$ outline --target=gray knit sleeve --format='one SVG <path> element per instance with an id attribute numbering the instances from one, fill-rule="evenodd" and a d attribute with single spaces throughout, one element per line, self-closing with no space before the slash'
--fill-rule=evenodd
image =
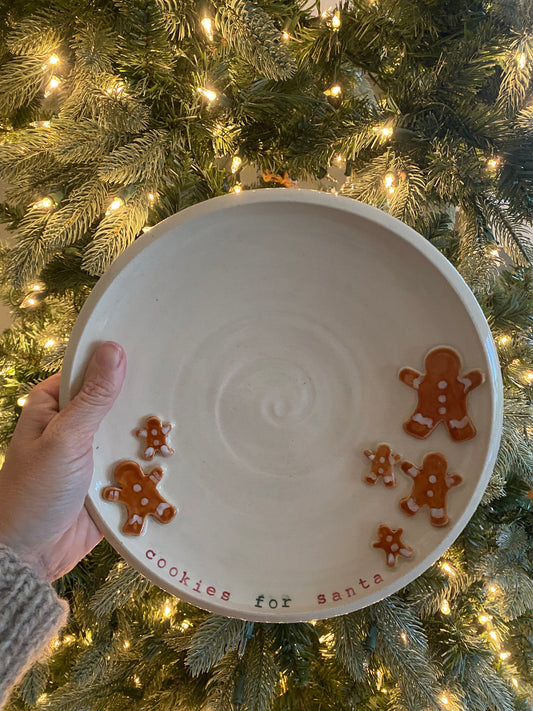
<path id="1" fill-rule="evenodd" d="M 59 628 L 65 624 L 68 612 L 67 603 L 59 599 L 50 585 L 36 576 L 30 567 L 22 562 L 10 549 L 0 544 L 0 708 L 6 703 L 10 691 L 32 664 L 41 657 L 46 646 L 58 632 Z"/>

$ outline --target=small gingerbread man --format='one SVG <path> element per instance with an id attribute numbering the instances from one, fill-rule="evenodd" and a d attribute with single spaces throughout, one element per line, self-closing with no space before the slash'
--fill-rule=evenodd
<path id="1" fill-rule="evenodd" d="M 475 436 L 476 430 L 467 412 L 467 395 L 481 384 L 485 378 L 480 370 L 473 370 L 461 376 L 461 359 L 454 349 L 447 347 L 438 347 L 431 350 L 425 358 L 426 372 L 422 374 L 411 368 L 402 368 L 399 373 L 399 380 L 417 391 L 418 401 L 415 411 L 403 426 L 405 431 L 416 438 L 425 439 L 441 421 L 445 423 L 449 434 L 454 441 L 463 441 L 471 439 Z"/>
<path id="2" fill-rule="evenodd" d="M 424 457 L 422 467 L 419 468 L 407 461 L 403 461 L 401 465 L 402 471 L 414 480 L 412 491 L 409 496 L 400 500 L 400 508 L 409 516 L 414 516 L 424 504 L 429 507 L 431 524 L 435 526 L 445 526 L 449 521 L 446 509 L 446 499 L 448 490 L 462 482 L 462 477 L 457 474 L 448 474 L 448 464 L 446 458 L 440 453 L 429 453 Z"/>
<path id="3" fill-rule="evenodd" d="M 382 478 L 385 486 L 390 487 L 395 486 L 396 482 L 393 468 L 401 459 L 400 455 L 392 453 L 392 448 L 387 443 L 380 443 L 375 451 L 368 450 L 364 450 L 364 454 L 371 462 L 371 471 L 365 476 L 365 480 L 368 484 L 373 485 L 377 482 L 379 478 Z"/>
<path id="4" fill-rule="evenodd" d="M 410 558 L 414 555 L 414 550 L 402 542 L 401 537 L 403 533 L 403 528 L 393 529 L 383 523 L 378 528 L 378 541 L 373 543 L 373 547 L 378 548 L 382 548 L 385 552 L 387 565 L 390 567 L 395 567 L 399 556 Z"/>
<path id="5" fill-rule="evenodd" d="M 144 529 L 146 516 L 150 515 L 162 523 L 168 523 L 176 514 L 176 508 L 167 502 L 156 488 L 163 475 L 162 469 L 158 467 L 145 474 L 139 465 L 134 461 L 127 460 L 118 464 L 114 471 L 114 477 L 121 488 L 110 486 L 105 487 L 102 491 L 102 495 L 105 500 L 124 503 L 127 510 L 127 520 L 122 529 L 125 534 L 139 536 Z"/>
<path id="6" fill-rule="evenodd" d="M 142 457 L 146 460 L 152 460 L 155 454 L 160 454 L 165 457 L 172 455 L 175 451 L 169 447 L 167 443 L 166 438 L 172 427 L 170 423 L 162 423 L 158 417 L 151 416 L 146 419 L 144 428 L 138 429 L 135 434 L 140 438 L 145 438 L 146 441 Z"/>

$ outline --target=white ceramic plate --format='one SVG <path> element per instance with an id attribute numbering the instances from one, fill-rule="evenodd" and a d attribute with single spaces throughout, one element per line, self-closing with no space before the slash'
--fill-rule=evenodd
<path id="1" fill-rule="evenodd" d="M 502 392 L 498 361 L 489 328 L 472 293 L 446 259 L 417 233 L 383 212 L 349 199 L 315 191 L 270 189 L 228 195 L 199 204 L 165 220 L 129 247 L 97 285 L 80 314 L 67 351 L 61 383 L 62 406 L 77 392 L 88 357 L 98 342 L 115 339 L 126 348 L 129 367 L 123 391 L 99 430 L 95 443 L 95 469 L 87 504 L 98 526 L 123 557 L 160 587 L 193 604 L 228 616 L 283 622 L 324 618 L 364 607 L 404 587 L 441 556 L 465 526 L 479 502 L 494 464 L 501 432 Z M 464 443 L 453 441 L 442 422 L 425 441 L 408 435 L 401 427 L 417 407 L 417 392 L 400 381 L 398 373 L 404 365 L 423 372 L 426 353 L 436 346 L 451 346 L 461 355 L 463 375 L 478 368 L 486 381 L 468 395 L 468 408 L 478 434 Z M 448 525 L 432 526 L 427 506 L 411 517 L 400 510 L 399 499 L 409 496 L 414 480 L 396 467 L 397 487 L 371 486 L 363 481 L 371 466 L 363 451 L 386 441 L 403 459 L 419 465 L 429 451 L 444 454 L 451 472 L 460 474 L 464 481 L 447 493 Z M 158 490 L 179 512 L 168 524 L 147 516 L 145 530 L 140 536 L 124 535 L 125 506 L 102 498 L 103 487 L 114 485 L 114 469 L 122 460 L 135 460 L 146 474 L 159 465 L 164 471 Z M 143 462 L 143 441 L 134 434 L 152 414 L 173 425 L 168 440 L 175 454 Z M 385 550 L 373 547 L 380 524 L 403 529 L 403 542 L 414 550 L 412 558 L 398 556 L 395 567 L 387 565 Z"/>

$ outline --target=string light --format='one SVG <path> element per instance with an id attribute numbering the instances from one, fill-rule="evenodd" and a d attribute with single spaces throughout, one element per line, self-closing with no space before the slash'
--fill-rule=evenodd
<path id="1" fill-rule="evenodd" d="M 125 640 L 123 645 L 126 650 L 130 647 L 130 642 L 127 640 Z"/>
<path id="2" fill-rule="evenodd" d="M 155 200 L 155 196 L 154 194 L 150 192 L 149 194 L 148 192 L 148 196 L 147 196 L 149 200 L 153 202 Z"/>
<path id="3" fill-rule="evenodd" d="M 49 83 L 49 87 L 50 89 L 54 89 L 58 87 L 60 85 L 61 81 L 58 76 L 52 76 Z"/>
<path id="4" fill-rule="evenodd" d="M 445 571 L 448 575 L 455 576 L 456 573 L 450 564 L 446 562 L 445 562 L 441 564 L 441 569 Z"/>
<path id="5" fill-rule="evenodd" d="M 239 183 L 238 183 L 232 188 L 231 192 L 237 193 L 241 193 L 242 191 L 242 185 Z"/>
<path id="6" fill-rule="evenodd" d="M 45 692 L 38 697 L 36 704 L 41 705 L 45 702 L 47 698 L 47 694 Z"/>
<path id="7" fill-rule="evenodd" d="M 52 123 L 48 120 L 44 120 L 46 121 L 38 121 L 30 122 L 29 126 L 36 128 L 49 128 L 51 124 Z"/>
<path id="8" fill-rule="evenodd" d="M 44 347 L 48 349 L 53 347 L 55 344 L 56 343 L 54 339 L 50 339 L 45 342 Z"/>
<path id="9" fill-rule="evenodd" d="M 217 99 L 217 95 L 214 91 L 202 87 L 198 87 L 197 90 L 203 96 L 207 99 L 209 103 L 211 103 Z"/>
<path id="10" fill-rule="evenodd" d="M 511 677 L 511 682 L 515 688 L 518 688 L 519 684 L 517 679 L 514 676 L 512 679 Z"/>
<path id="11" fill-rule="evenodd" d="M 407 636 L 405 632 L 402 632 L 401 634 L 401 638 L 404 643 L 407 644 L 408 640 Z"/>
<path id="12" fill-rule="evenodd" d="M 393 193 L 395 189 L 396 180 L 397 180 L 396 176 L 392 173 L 388 172 L 384 177 L 383 181 L 385 188 L 390 192 L 388 193 Z"/>
<path id="13" fill-rule="evenodd" d="M 484 615 L 480 615 L 478 619 L 480 623 L 484 625 L 488 623 L 492 618 L 491 616 Z"/>
<path id="14" fill-rule="evenodd" d="M 113 199 L 113 200 L 110 204 L 105 214 L 107 215 L 116 210 L 120 208 L 123 204 L 123 202 L 121 198 L 117 197 Z"/>
<path id="15" fill-rule="evenodd" d="M 49 197 L 45 197 L 40 200 L 33 205 L 33 208 L 37 208 L 48 209 L 53 205 L 53 200 Z"/>
<path id="16" fill-rule="evenodd" d="M 445 599 L 442 604 L 440 609 L 443 614 L 448 615 L 450 614 L 451 610 L 449 603 L 447 599 Z"/>
<path id="17" fill-rule="evenodd" d="M 510 657 L 511 656 L 510 652 L 509 652 L 504 651 L 500 652 L 499 656 L 502 661 L 504 661 Z"/>
<path id="18" fill-rule="evenodd" d="M 492 158 L 487 161 L 487 166 L 491 169 L 495 169 L 499 167 L 500 163 L 500 159 L 498 158 Z"/>
<path id="19" fill-rule="evenodd" d="M 168 618 L 171 616 L 172 612 L 172 608 L 169 600 L 166 600 L 165 607 L 164 605 L 163 612 L 163 616 L 164 618 Z"/>
<path id="20" fill-rule="evenodd" d="M 212 22 L 211 18 L 207 17 L 204 17 L 201 22 L 201 24 L 203 28 L 205 33 L 210 41 L 214 40 L 213 39 L 213 35 Z"/>
<path id="21" fill-rule="evenodd" d="M 152 227 L 150 226 L 145 226 L 142 228 L 142 232 L 145 233 L 152 229 Z"/>
<path id="22" fill-rule="evenodd" d="M 290 35 L 285 30 L 282 34 L 282 39 L 286 41 L 290 39 Z"/>
<path id="23" fill-rule="evenodd" d="M 58 64 L 60 60 L 59 59 L 58 55 L 54 53 L 54 54 L 51 55 L 48 61 L 49 64 L 53 65 Z"/>
<path id="24" fill-rule="evenodd" d="M 518 64 L 520 69 L 524 69 L 526 64 L 526 55 L 523 53 L 521 53 L 518 58 Z"/>
<path id="25" fill-rule="evenodd" d="M 533 372 L 529 372 L 526 376 L 526 378 L 529 382 L 533 382 Z"/>
<path id="26" fill-rule="evenodd" d="M 388 138 L 392 136 L 393 132 L 393 128 L 389 125 L 384 125 L 374 126 L 373 129 L 375 132 L 379 132 L 382 136 L 384 138 Z"/>
<path id="27" fill-rule="evenodd" d="M 237 172 L 240 167 L 242 163 L 242 159 L 238 156 L 234 156 L 232 162 L 231 169 L 231 173 L 234 174 Z"/>
<path id="28" fill-rule="evenodd" d="M 182 622 L 180 625 L 180 630 L 184 632 L 192 626 L 192 623 L 188 620 L 186 619 L 182 621 Z"/>
<path id="29" fill-rule="evenodd" d="M 28 395 L 26 395 L 19 397 L 17 400 L 17 404 L 19 407 L 23 407 L 25 404 L 27 400 Z"/>
<path id="30" fill-rule="evenodd" d="M 341 94 L 342 90 L 340 86 L 338 85 L 333 85 L 329 90 L 330 95 L 334 96 L 338 96 Z"/>
<path id="31" fill-rule="evenodd" d="M 335 30 L 337 30 L 339 29 L 341 25 L 341 21 L 339 16 L 337 15 L 339 14 L 335 14 L 332 18 L 332 25 Z"/>
<path id="32" fill-rule="evenodd" d="M 491 630 L 489 633 L 489 637 L 495 642 L 497 643 L 498 641 L 498 636 L 495 630 Z"/>
<path id="33" fill-rule="evenodd" d="M 134 683 L 136 687 L 140 687 L 141 685 L 141 681 L 139 677 L 137 676 L 135 676 L 134 679 Z"/>
<path id="34" fill-rule="evenodd" d="M 489 587 L 489 591 L 494 594 L 495 592 L 496 594 L 497 590 L 496 586 L 493 585 Z"/>
<path id="35" fill-rule="evenodd" d="M 447 696 L 446 695 L 442 695 L 440 698 L 440 700 L 443 705 L 447 705 L 449 704 L 449 700 Z"/>

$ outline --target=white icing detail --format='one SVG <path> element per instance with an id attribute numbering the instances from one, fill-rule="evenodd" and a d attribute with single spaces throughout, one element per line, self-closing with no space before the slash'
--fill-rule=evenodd
<path id="1" fill-rule="evenodd" d="M 156 512 L 160 515 L 162 515 L 165 510 L 170 507 L 170 505 L 166 503 L 162 502 L 163 503 L 160 503 L 156 510 Z"/>
<path id="2" fill-rule="evenodd" d="M 415 512 L 419 510 L 419 507 L 414 500 L 415 499 L 410 498 L 407 502 L 407 506 L 411 511 Z"/>
<path id="3" fill-rule="evenodd" d="M 458 377 L 458 381 L 464 385 L 464 389 L 466 393 L 471 387 L 472 385 L 472 381 L 469 378 L 465 377 Z"/>
<path id="4" fill-rule="evenodd" d="M 459 420 L 455 420 L 453 419 L 449 421 L 449 426 L 453 428 L 460 429 L 462 429 L 467 426 L 468 422 L 468 417 L 466 416 Z"/>
<path id="5" fill-rule="evenodd" d="M 398 551 L 399 547 L 397 543 L 395 543 L 391 545 L 391 551 L 395 552 Z"/>
<path id="6" fill-rule="evenodd" d="M 370 454 L 369 457 L 370 460 L 374 460 L 375 458 L 375 454 Z"/>
<path id="7" fill-rule="evenodd" d="M 108 492 L 108 496 L 110 500 L 118 500 L 119 496 L 119 491 L 115 489 L 113 489 Z"/>
<path id="8" fill-rule="evenodd" d="M 391 553 L 390 552 L 387 556 L 388 563 L 391 567 L 392 566 L 395 564 L 395 558 L 393 554 Z"/>
<path id="9" fill-rule="evenodd" d="M 413 421 L 417 422 L 422 425 L 429 427 L 433 427 L 433 421 L 431 418 L 425 417 L 420 413 L 417 413 L 412 417 Z"/>
<path id="10" fill-rule="evenodd" d="M 157 429 L 152 429 L 151 432 L 152 435 L 157 435 Z"/>
<path id="11" fill-rule="evenodd" d="M 384 469 L 382 468 L 378 468 L 378 472 L 379 474 L 383 474 L 384 473 Z"/>
<path id="12" fill-rule="evenodd" d="M 140 502 L 142 506 L 144 506 L 148 505 L 149 501 L 149 499 L 145 497 L 143 497 Z"/>
<path id="13" fill-rule="evenodd" d="M 438 413 L 441 415 L 442 415 L 446 414 L 446 409 L 445 407 L 441 407 L 438 409 Z"/>
<path id="14" fill-rule="evenodd" d="M 147 435 L 147 431 L 146 429 L 142 429 L 140 430 L 139 431 L 139 436 L 146 437 Z"/>
<path id="15" fill-rule="evenodd" d="M 373 481 L 377 481 L 377 476 L 372 472 L 370 472 L 367 477 L 368 478 L 372 479 Z"/>
<path id="16" fill-rule="evenodd" d="M 419 376 L 413 380 L 413 387 L 414 389 L 418 389 L 424 378 L 424 377 L 425 376 L 421 375 Z"/>
<path id="17" fill-rule="evenodd" d="M 147 447 L 144 453 L 145 458 L 146 457 L 151 457 L 154 455 L 155 451 L 153 447 Z"/>
<path id="18" fill-rule="evenodd" d="M 415 477 L 418 475 L 419 471 L 416 467 L 412 466 L 414 467 L 409 468 L 408 473 L 408 474 L 414 478 Z"/>
<path id="19" fill-rule="evenodd" d="M 437 477 L 434 475 L 430 475 L 428 480 L 429 480 L 430 484 L 431 482 L 432 484 L 437 482 Z"/>
<path id="20" fill-rule="evenodd" d="M 153 442 L 154 446 L 158 446 L 160 444 L 159 440 L 155 440 L 154 438 Z"/>
<path id="21" fill-rule="evenodd" d="M 429 496 L 430 498 L 434 496 L 434 492 L 431 490 L 427 490 L 426 494 L 427 494 L 428 498 Z"/>
<path id="22" fill-rule="evenodd" d="M 132 488 L 133 488 L 133 491 L 138 492 L 140 492 L 142 490 L 142 486 L 139 484 L 134 484 Z"/>
<path id="23" fill-rule="evenodd" d="M 168 424 L 167 425 L 162 427 L 161 429 L 162 433 L 166 435 L 170 430 L 172 425 Z"/>
<path id="24" fill-rule="evenodd" d="M 392 476 L 387 476 L 385 477 L 384 478 L 384 482 L 387 483 L 392 482 L 393 480 Z"/>
<path id="25" fill-rule="evenodd" d="M 445 389 L 449 386 L 448 385 L 447 381 L 443 380 L 441 381 L 439 381 L 438 386 L 439 389 Z"/>
<path id="26" fill-rule="evenodd" d="M 391 535 L 389 535 L 386 537 L 386 541 L 390 543 L 393 539 Z"/>
<path id="27" fill-rule="evenodd" d="M 164 445 L 160 447 L 160 451 L 163 455 L 164 456 L 170 456 L 171 454 L 169 447 L 166 445 Z"/>
<path id="28" fill-rule="evenodd" d="M 438 518 L 436 519 L 444 518 L 444 509 L 442 508 L 433 508 L 430 510 L 432 518 Z"/>
<path id="29" fill-rule="evenodd" d="M 380 463 L 384 463 L 385 462 L 385 458 L 384 457 L 380 457 L 379 461 Z"/>
<path id="30" fill-rule="evenodd" d="M 412 551 L 404 548 L 400 549 L 400 554 L 404 556 L 405 557 L 412 557 L 413 553 L 413 551 Z"/>
<path id="31" fill-rule="evenodd" d="M 445 480 L 447 487 L 448 488 L 452 488 L 455 484 L 455 482 L 453 478 L 449 476 L 447 476 Z"/>
<path id="32" fill-rule="evenodd" d="M 143 520 L 144 519 L 140 516 L 136 514 L 135 514 L 130 518 L 129 523 L 131 524 L 138 523 L 142 524 Z"/>
<path id="33" fill-rule="evenodd" d="M 438 397 L 438 401 L 442 403 L 445 403 L 447 399 L 446 395 L 439 395 Z"/>

